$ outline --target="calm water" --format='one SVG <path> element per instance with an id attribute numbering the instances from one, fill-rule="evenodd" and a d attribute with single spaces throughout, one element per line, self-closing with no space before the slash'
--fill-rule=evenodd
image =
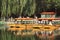
<path id="1" fill-rule="evenodd" d="M 33 35 L 29 36 L 25 35 L 27 36 L 19 36 L 21 35 L 17 36 L 12 33 L 13 32 L 9 32 L 2 30 L 0 30 L 0 40 L 35 40 L 35 37 Z"/>
<path id="2" fill-rule="evenodd" d="M 4 30 L 0 30 L 0 40 L 51 40 L 53 39 L 43 38 L 45 37 L 40 38 L 35 35 L 33 35 L 27 36 L 29 35 L 23 36 L 19 36 L 21 35 L 17 36 L 12 33 L 13 32 L 8 32 Z M 60 36 L 58 36 L 60 35 L 56 36 L 54 40 L 60 40 Z"/>
<path id="3" fill-rule="evenodd" d="M 17 36 L 12 33 L 13 32 L 9 32 L 7 31 L 2 29 L 1 31 L 0 29 L 0 40 L 60 40 L 60 35 L 55 36 L 54 39 L 53 39 L 46 37 L 42 37 L 40 38 L 35 35 L 31 35 L 27 36 L 29 35 L 23 36 L 19 36 L 21 35 Z M 1 25 L 0 25 L 1 28 L 3 26 Z"/>

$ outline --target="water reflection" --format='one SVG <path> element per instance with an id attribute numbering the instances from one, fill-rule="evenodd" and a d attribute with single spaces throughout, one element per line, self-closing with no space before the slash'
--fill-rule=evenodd
<path id="1" fill-rule="evenodd" d="M 24 35 L 26 36 L 18 35 L 19 36 L 15 35 L 14 34 L 13 32 L 9 32 L 5 30 L 0 30 L 0 40 L 60 40 L 60 35 L 58 35 L 54 36 L 54 39 L 51 38 L 53 37 L 47 36 L 42 36 L 41 32 L 40 31 L 37 35 L 36 33 L 33 35 Z M 50 34 L 49 33 L 49 35 L 50 35 Z"/>

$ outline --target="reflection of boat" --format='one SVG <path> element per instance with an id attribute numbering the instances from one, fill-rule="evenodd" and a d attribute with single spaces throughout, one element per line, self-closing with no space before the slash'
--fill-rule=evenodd
<path id="1" fill-rule="evenodd" d="M 59 29 L 58 28 L 58 27 L 51 25 L 43 25 L 43 27 L 39 29 L 41 30 L 37 32 L 39 33 L 34 34 L 39 38 L 42 39 L 46 39 L 47 40 L 48 39 L 53 40 L 55 38 L 53 37 L 60 34 L 54 32 Z"/>

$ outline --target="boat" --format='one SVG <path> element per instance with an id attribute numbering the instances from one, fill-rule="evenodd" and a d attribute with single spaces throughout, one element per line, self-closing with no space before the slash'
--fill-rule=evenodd
<path id="1" fill-rule="evenodd" d="M 14 32 L 14 34 L 17 34 L 17 35 L 22 34 L 22 35 L 33 35 L 36 34 L 37 35 L 38 34 L 39 35 L 39 32 L 41 32 L 43 34 L 43 32 L 47 31 L 47 32 L 52 33 L 55 30 L 59 28 L 57 25 L 56 26 L 52 24 L 52 25 L 50 25 L 51 24 L 51 20 L 59 20 L 59 19 L 55 19 L 55 18 L 54 19 L 51 18 L 51 19 L 44 18 L 44 19 L 43 18 L 15 18 L 15 20 L 13 24 L 8 24 L 8 28 L 7 29 L 8 31 L 11 31 Z M 38 22 L 42 20 L 50 20 L 50 23 L 46 25 L 46 24 L 42 24 Z M 38 33 L 36 34 L 36 33 Z"/>

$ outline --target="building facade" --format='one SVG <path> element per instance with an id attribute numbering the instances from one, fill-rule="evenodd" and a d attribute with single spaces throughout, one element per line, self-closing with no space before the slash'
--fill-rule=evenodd
<path id="1" fill-rule="evenodd" d="M 42 19 L 46 19 L 47 20 L 42 20 L 41 23 L 45 24 L 49 24 L 50 23 L 51 25 L 51 22 L 47 19 L 51 18 L 55 18 L 55 12 L 43 12 L 41 13 L 41 17 Z"/>
<path id="2" fill-rule="evenodd" d="M 55 18 L 55 13 L 53 12 L 42 12 L 41 14 L 41 18 Z"/>

